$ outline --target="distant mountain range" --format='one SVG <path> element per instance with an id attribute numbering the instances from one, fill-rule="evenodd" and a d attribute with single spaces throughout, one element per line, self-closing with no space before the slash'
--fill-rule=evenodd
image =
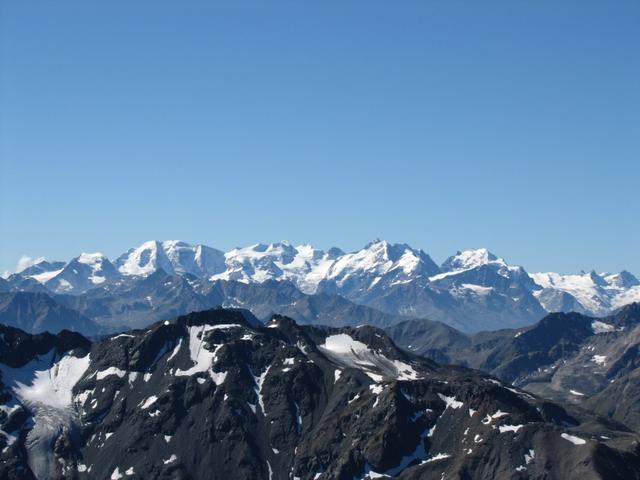
<path id="1" fill-rule="evenodd" d="M 57 479 L 262 479 L 338 480 L 396 478 L 405 480 L 458 478 L 463 479 L 640 479 L 640 436 L 617 422 L 605 420 L 573 406 L 564 407 L 515 388 L 477 370 L 442 365 L 398 349 L 382 330 L 371 327 L 324 328 L 299 325 L 287 317 L 274 316 L 264 325 L 245 310 L 215 309 L 158 322 L 141 329 L 92 341 L 72 332 L 33 335 L 0 324 L 0 479 Z"/>
<path id="2" fill-rule="evenodd" d="M 0 291 L 48 292 L 60 303 L 109 328 L 136 326 L 170 316 L 220 305 L 239 306 L 255 310 L 258 316 L 276 312 L 288 314 L 305 323 L 349 324 L 358 316 L 379 317 L 379 326 L 412 318 L 426 318 L 443 322 L 465 332 L 524 326 L 534 323 L 550 312 L 573 311 L 595 316 L 607 315 L 626 304 L 640 300 L 640 281 L 629 272 L 562 275 L 555 273 L 527 273 L 522 267 L 512 265 L 485 249 L 458 252 L 438 265 L 423 251 L 406 245 L 377 240 L 355 252 L 346 253 L 336 247 L 323 252 L 307 244 L 295 247 L 286 242 L 254 245 L 225 252 L 203 245 L 192 245 L 178 241 L 150 241 L 128 251 L 112 261 L 98 253 L 84 253 L 67 262 L 42 261 L 0 280 Z M 354 314 L 345 321 L 342 314 L 349 310 Z"/>
<path id="3" fill-rule="evenodd" d="M 99 335 L 103 330 L 99 325 L 74 310 L 55 301 L 51 296 L 41 292 L 10 292 L 8 293 L 0 293 L 0 323 L 21 329 L 29 333 L 38 333 L 46 331 L 57 333 L 63 330 L 68 330 L 82 332 L 86 335 Z"/>

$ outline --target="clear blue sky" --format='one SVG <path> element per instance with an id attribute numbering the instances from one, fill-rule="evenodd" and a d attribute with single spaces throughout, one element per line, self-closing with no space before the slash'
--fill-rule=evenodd
<path id="1" fill-rule="evenodd" d="M 531 271 L 628 270 L 640 275 L 640 4 L 637 0 L 373 1 L 130 1 L 0 1 L 0 271 L 12 268 L 21 254 L 66 260 L 82 251 L 102 251 L 112 257 L 145 240 L 176 238 L 222 248 L 281 240 L 357 249 L 376 236 L 426 249 L 437 261 L 462 248 L 484 246 Z"/>

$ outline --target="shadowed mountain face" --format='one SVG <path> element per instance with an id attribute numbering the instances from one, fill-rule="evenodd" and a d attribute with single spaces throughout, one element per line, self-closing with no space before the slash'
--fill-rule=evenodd
<path id="1" fill-rule="evenodd" d="M 338 326 L 368 324 L 381 327 L 389 326 L 409 318 L 390 314 L 365 306 L 356 304 L 338 295 L 319 294 L 315 295 L 304 294 L 289 282 L 268 281 L 260 284 L 248 284 L 236 281 L 218 281 L 211 283 L 204 283 L 191 276 L 168 275 L 163 271 L 159 271 L 132 284 L 113 285 L 106 288 L 94 289 L 82 295 L 55 295 L 50 302 L 60 304 L 59 308 L 69 312 L 73 311 L 76 317 L 90 318 L 99 324 L 101 329 L 108 331 L 121 331 L 131 327 L 143 327 L 164 318 L 220 306 L 250 309 L 258 318 L 267 319 L 277 313 L 289 316 L 302 323 Z M 61 329 L 55 324 L 48 326 L 47 321 L 38 321 L 38 308 L 23 311 L 25 329 L 28 317 L 34 325 L 33 332 L 48 330 L 57 331 Z M 95 326 L 92 321 L 88 330 L 82 332 L 90 335 L 94 334 Z M 65 328 L 78 329 L 71 321 Z M 71 315 L 64 318 L 72 319 Z"/>
<path id="2" fill-rule="evenodd" d="M 100 332 L 100 328 L 95 322 L 75 311 L 56 302 L 48 295 L 44 293 L 16 292 L 0 293 L 0 323 L 16 327 L 31 333 L 36 333 L 47 331 L 56 333 L 64 329 L 82 332 L 85 335 L 94 335 Z"/>
<path id="3" fill-rule="evenodd" d="M 368 324 L 381 327 L 386 327 L 411 318 L 382 312 L 367 306 L 356 304 L 341 296 L 324 294 L 308 295 L 303 293 L 290 282 L 268 281 L 257 284 L 220 280 L 212 283 L 204 282 L 190 275 L 170 275 L 160 270 L 133 282 L 125 282 L 91 290 L 81 295 L 61 295 L 25 292 L 7 293 L 4 298 L 22 298 L 25 303 L 19 311 L 6 311 L 5 323 L 24 328 L 33 333 L 49 330 L 58 331 L 64 328 L 79 331 L 87 335 L 94 335 L 97 331 L 106 332 L 122 331 L 132 327 L 144 327 L 161 319 L 220 306 L 250 309 L 259 318 L 268 319 L 274 314 L 283 314 L 293 318 L 300 323 L 339 326 Z M 64 313 L 54 317 L 43 310 L 43 305 Z"/>
<path id="4" fill-rule="evenodd" d="M 0 478 L 155 478 L 340 479 L 394 477 L 406 479 L 431 478 L 558 478 L 640 479 L 639 437 L 619 424 L 603 422 L 586 413 L 545 401 L 479 372 L 457 367 L 444 366 L 398 349 L 381 330 L 371 327 L 323 328 L 298 325 L 287 317 L 275 316 L 264 326 L 246 311 L 218 309 L 184 316 L 92 343 L 75 334 L 32 336 L 8 327 L 2 327 L 0 443 Z"/>
<path id="5" fill-rule="evenodd" d="M 565 314 L 551 314 L 531 327 L 482 333 L 470 336 L 448 330 L 442 333 L 442 328 L 419 320 L 404 322 L 386 329 L 395 342 L 412 351 L 443 362 L 460 364 L 480 369 L 527 390 L 555 400 L 580 405 L 625 423 L 636 430 L 640 429 L 640 304 L 631 304 L 613 315 L 599 319 L 575 313 Z"/>

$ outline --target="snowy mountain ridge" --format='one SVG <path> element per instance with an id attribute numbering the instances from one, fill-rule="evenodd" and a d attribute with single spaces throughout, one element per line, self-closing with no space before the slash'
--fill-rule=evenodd
<path id="1" fill-rule="evenodd" d="M 36 282 L 54 293 L 78 295 L 96 287 L 105 287 L 148 277 L 161 270 L 170 275 L 194 277 L 202 282 L 235 281 L 247 284 L 259 284 L 269 281 L 284 281 L 292 283 L 303 293 L 340 295 L 358 304 L 369 305 L 388 313 L 427 317 L 447 322 L 460 328 L 465 318 L 474 315 L 489 318 L 497 312 L 507 318 L 517 319 L 522 324 L 535 321 L 550 311 L 576 311 L 591 315 L 606 315 L 629 303 L 640 300 L 640 281 L 629 272 L 599 274 L 594 272 L 564 275 L 552 272 L 529 274 L 523 267 L 511 265 L 485 248 L 459 251 L 438 266 L 425 251 L 403 244 L 393 244 L 383 240 L 375 240 L 357 251 L 346 253 L 337 247 L 324 251 L 307 244 L 295 246 L 285 241 L 268 244 L 257 244 L 225 252 L 203 245 L 170 240 L 166 241 L 149 241 L 127 251 L 112 262 L 101 253 L 84 253 L 68 262 L 49 262 L 43 259 L 7 279 L 15 285 L 23 281 Z"/>

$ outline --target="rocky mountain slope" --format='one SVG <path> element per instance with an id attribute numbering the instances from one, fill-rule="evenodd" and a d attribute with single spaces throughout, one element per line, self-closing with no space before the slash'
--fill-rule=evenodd
<path id="1" fill-rule="evenodd" d="M 339 296 L 359 305 L 367 306 L 390 315 L 437 320 L 467 332 L 517 327 L 534 323 L 550 311 L 576 311 L 591 315 L 606 315 L 628 303 L 640 300 L 640 282 L 628 272 L 613 274 L 582 273 L 575 275 L 548 273 L 529 274 L 521 267 L 512 265 L 483 248 L 455 253 L 438 266 L 427 253 L 404 244 L 393 244 L 377 239 L 356 252 L 346 253 L 339 249 L 319 250 L 309 245 L 293 246 L 286 242 L 255 245 L 224 252 L 202 245 L 192 245 L 178 241 L 150 241 L 128 251 L 112 262 L 101 254 L 82 254 L 68 262 L 41 262 L 6 278 L 0 288 L 16 291 L 43 291 L 64 295 L 99 297 L 109 296 L 113 292 L 128 292 L 129 300 L 122 307 L 120 323 L 138 327 L 138 313 L 149 295 L 139 295 L 132 307 L 133 295 L 146 289 L 137 285 L 163 274 L 173 277 L 182 277 L 200 297 L 222 282 L 234 282 L 253 285 L 278 282 L 288 291 L 292 284 L 301 294 Z M 181 305 L 170 306 L 165 300 L 161 314 L 179 313 Z"/>
<path id="2" fill-rule="evenodd" d="M 556 401 L 580 405 L 622 422 L 640 431 L 640 304 L 635 303 L 625 307 L 613 315 L 601 318 L 590 317 L 576 313 L 562 313 L 550 314 L 534 325 L 526 328 L 466 335 L 452 329 L 442 332 L 442 328 L 436 329 L 432 323 L 413 319 L 391 327 L 386 330 L 397 343 L 412 351 L 443 362 L 460 364 L 483 370 L 519 387 Z"/>
<path id="3" fill-rule="evenodd" d="M 578 409 L 560 407 L 473 370 L 443 366 L 398 349 L 382 331 L 371 327 L 341 328 L 302 327 L 286 317 L 276 316 L 264 326 L 243 310 L 213 310 L 180 317 L 92 343 L 81 336 L 66 332 L 33 336 L 9 327 L 0 327 L 0 369 L 2 373 L 0 420 L 0 478 L 211 478 L 281 479 L 454 478 L 640 479 L 640 437 L 614 422 L 603 421 Z"/>

